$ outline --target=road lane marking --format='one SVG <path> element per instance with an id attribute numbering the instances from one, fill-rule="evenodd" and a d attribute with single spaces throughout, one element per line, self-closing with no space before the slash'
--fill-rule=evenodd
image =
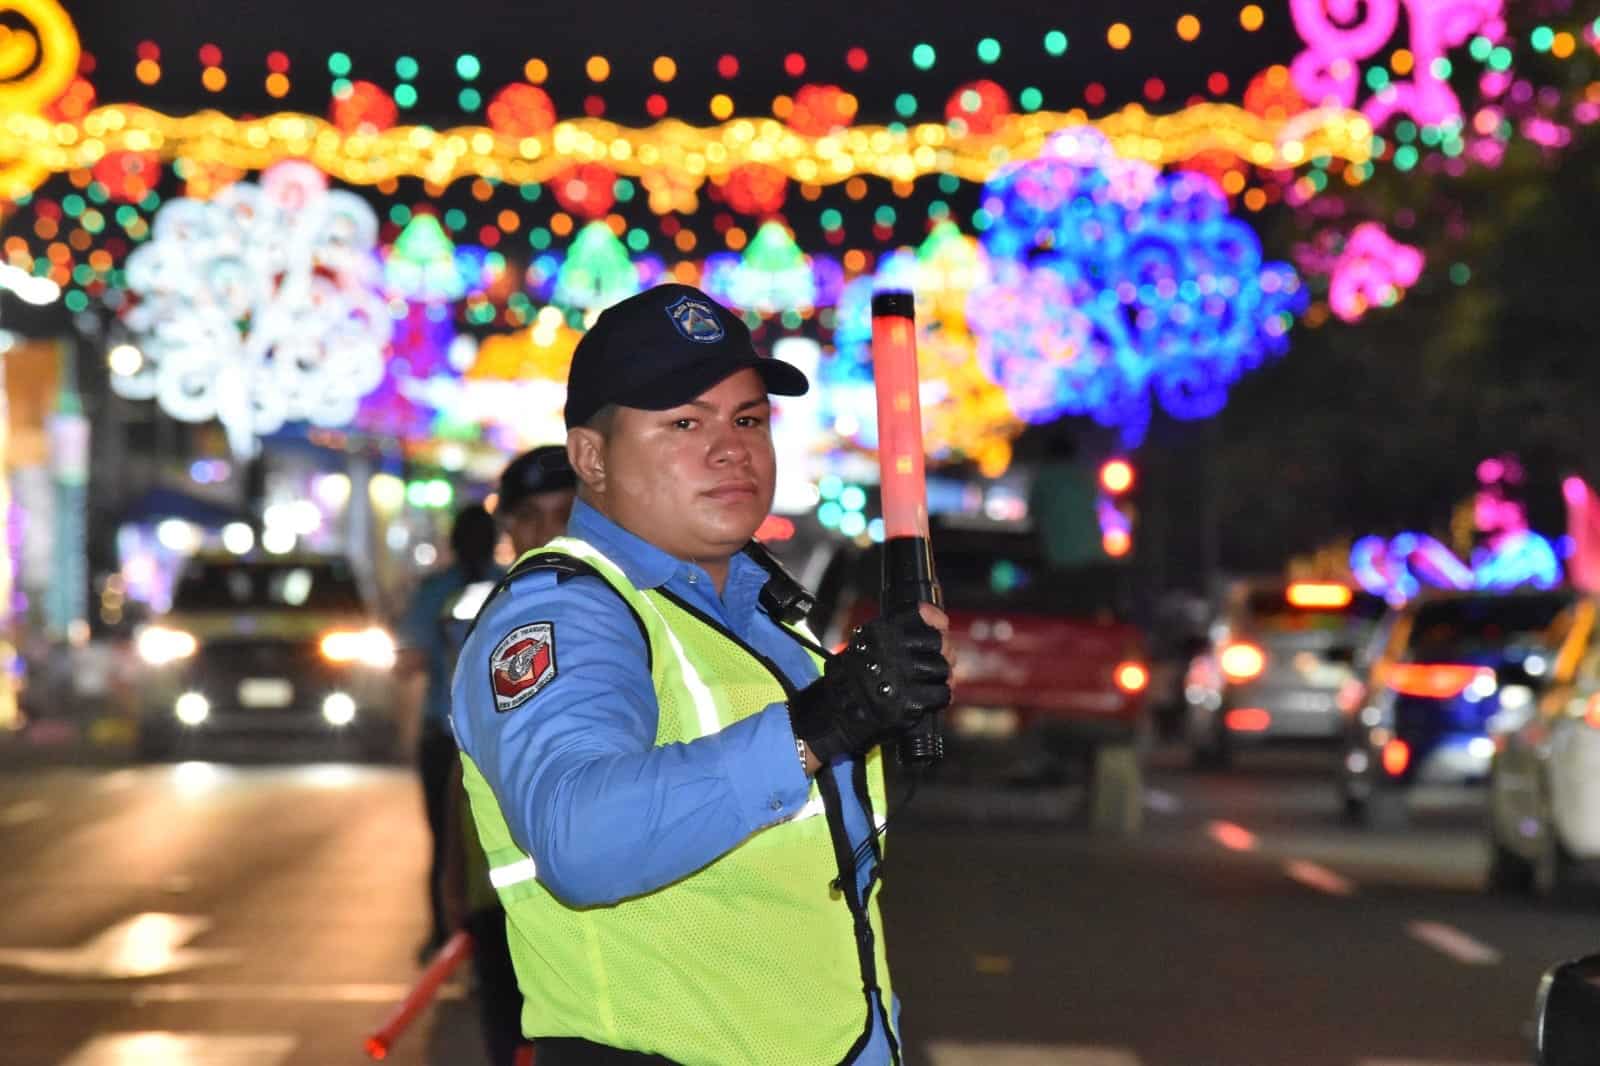
<path id="1" fill-rule="evenodd" d="M 1500 962 L 1501 956 L 1496 949 L 1447 924 L 1430 921 L 1414 921 L 1407 924 L 1407 932 L 1416 939 L 1464 964 L 1471 965 L 1492 965 Z"/>
<path id="2" fill-rule="evenodd" d="M 970 1043 L 935 1041 L 925 1046 L 933 1066 L 1141 1066 L 1141 1058 L 1126 1048 L 1084 1045 L 988 1043 Z"/>
<path id="3" fill-rule="evenodd" d="M 1248 830 L 1234 823 L 1221 820 L 1214 820 L 1208 823 L 1207 830 L 1208 835 L 1219 844 L 1228 849 L 1238 851 L 1254 851 L 1258 845 L 1257 837 Z"/>
<path id="4" fill-rule="evenodd" d="M 15 827 L 43 817 L 48 813 L 49 807 L 43 800 L 29 800 L 13 804 L 0 813 L 0 825 L 7 827 Z"/>
<path id="5" fill-rule="evenodd" d="M 74 978 L 140 978 L 171 974 L 187 969 L 230 961 L 239 955 L 234 951 L 184 948 L 185 944 L 211 927 L 211 919 L 197 916 L 144 912 L 115 923 L 78 945 L 64 948 L 0 948 L 0 965 L 23 969 L 46 976 Z"/>
<path id="6" fill-rule="evenodd" d="M 112 793 L 126 790 L 136 784 L 139 778 L 139 771 L 132 769 L 123 769 L 114 772 L 100 779 L 97 786 L 98 791 L 104 793 Z"/>
<path id="7" fill-rule="evenodd" d="M 61 1066 L 127 1066 L 138 1063 L 158 1063 L 164 1066 L 277 1066 L 291 1055 L 297 1043 L 295 1036 L 287 1033 L 253 1034 L 178 1033 L 162 1031 L 140 1031 L 102 1034 L 82 1045 Z"/>
<path id="8" fill-rule="evenodd" d="M 1159 813 L 1168 814 L 1175 813 L 1181 810 L 1182 806 L 1181 800 L 1174 794 L 1154 788 L 1147 788 L 1144 793 L 1144 804 L 1146 808 Z"/>
<path id="9" fill-rule="evenodd" d="M 214 984 L 175 982 L 143 984 L 97 982 L 89 983 L 39 983 L 0 983 L 0 1003 L 96 1003 L 175 1004 L 264 1001 L 284 1003 L 339 1003 L 363 1005 L 398 1003 L 411 993 L 412 985 L 396 983 L 354 983 L 309 985 L 303 983 L 265 984 Z M 465 988 L 459 984 L 448 984 L 438 989 L 437 1000 L 464 1000 Z"/>
<path id="10" fill-rule="evenodd" d="M 1476 1060 L 1447 1060 L 1404 1058 L 1362 1058 L 1354 1066 L 1523 1066 L 1515 1062 Z"/>
<path id="11" fill-rule="evenodd" d="M 1330 895 L 1344 897 L 1353 895 L 1355 891 L 1354 883 L 1333 871 L 1314 862 L 1296 859 L 1287 861 L 1283 868 L 1287 876 L 1300 883 L 1316 890 Z"/>

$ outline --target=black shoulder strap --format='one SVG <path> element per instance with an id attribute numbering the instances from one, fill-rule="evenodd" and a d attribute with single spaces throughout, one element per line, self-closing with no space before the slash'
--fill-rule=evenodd
<path id="1" fill-rule="evenodd" d="M 490 604 L 517 580 L 536 571 L 552 571 L 556 573 L 558 585 L 578 576 L 592 576 L 617 597 L 628 610 L 639 631 L 647 652 L 647 664 L 653 671 L 653 650 L 645 624 L 631 604 L 596 567 L 585 561 L 562 552 L 543 552 L 521 559 L 504 575 L 485 599 L 467 632 L 469 637 L 479 621 L 483 618 Z"/>

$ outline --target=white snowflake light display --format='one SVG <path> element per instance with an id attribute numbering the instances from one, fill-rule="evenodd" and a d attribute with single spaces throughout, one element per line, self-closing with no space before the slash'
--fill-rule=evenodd
<path id="1" fill-rule="evenodd" d="M 354 193 L 328 189 L 325 175 L 308 164 L 289 160 L 263 171 L 259 185 L 240 181 L 208 201 L 176 199 L 155 216 L 151 239 L 127 259 L 129 299 L 120 317 L 143 357 L 112 376 L 113 389 L 129 399 L 155 399 L 172 417 L 193 422 L 219 419 L 236 455 L 255 453 L 259 437 L 300 419 L 331 428 L 346 425 L 355 415 L 360 398 L 381 384 L 392 320 L 378 289 L 382 274 L 374 252 L 379 224 L 370 207 Z"/>

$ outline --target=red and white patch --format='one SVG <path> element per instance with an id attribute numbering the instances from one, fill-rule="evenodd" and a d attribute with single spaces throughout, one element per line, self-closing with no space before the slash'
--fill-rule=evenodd
<path id="1" fill-rule="evenodd" d="M 503 713 L 515 710 L 530 699 L 555 678 L 557 673 L 552 622 L 539 622 L 518 627 L 510 632 L 495 646 L 490 659 L 491 682 L 498 712 Z"/>

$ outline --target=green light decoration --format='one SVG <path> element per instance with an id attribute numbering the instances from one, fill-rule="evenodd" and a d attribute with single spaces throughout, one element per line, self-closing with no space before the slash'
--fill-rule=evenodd
<path id="1" fill-rule="evenodd" d="M 476 56 L 469 54 L 463 54 L 456 60 L 456 70 L 458 75 L 462 80 L 469 81 L 475 80 L 481 72 L 481 64 Z"/>
<path id="2" fill-rule="evenodd" d="M 401 56 L 396 60 L 395 69 L 397 76 L 404 81 L 411 81 L 418 75 L 420 67 L 416 59 L 410 56 Z"/>
<path id="3" fill-rule="evenodd" d="M 467 289 L 466 281 L 456 263 L 455 246 L 436 217 L 423 212 L 412 217 L 397 237 L 384 262 L 385 285 L 391 292 L 416 301 L 452 301 L 462 299 Z"/>
<path id="4" fill-rule="evenodd" d="M 978 43 L 977 52 L 979 59 L 986 64 L 992 64 L 999 59 L 1002 51 L 1000 43 L 995 38 L 984 38 Z"/>
<path id="5" fill-rule="evenodd" d="M 1068 48 L 1068 38 L 1062 31 L 1052 30 L 1044 36 L 1044 48 L 1049 55 L 1058 57 L 1064 54 Z"/>
<path id="6" fill-rule="evenodd" d="M 913 64 L 920 70 L 929 70 L 934 66 L 936 59 L 936 52 L 932 45 L 925 43 L 920 43 L 914 47 L 912 54 Z"/>
<path id="7" fill-rule="evenodd" d="M 395 89 L 394 96 L 396 103 L 400 108 L 409 109 L 416 104 L 418 97 L 417 90 L 409 84 L 401 84 Z"/>
<path id="8" fill-rule="evenodd" d="M 707 292 L 733 307 L 741 309 L 753 326 L 760 323 L 761 316 L 814 306 L 818 296 L 816 279 L 809 259 L 795 241 L 792 233 L 781 223 L 774 220 L 764 223 L 749 241 L 741 256 L 721 254 L 708 257 L 702 276 L 702 286 Z"/>
<path id="9" fill-rule="evenodd" d="M 328 61 L 328 67 L 330 74 L 340 78 L 348 76 L 352 69 L 352 61 L 348 54 L 341 52 L 335 52 L 330 54 Z"/>
<path id="10" fill-rule="evenodd" d="M 1035 87 L 1026 87 L 1019 93 L 1019 102 L 1023 110 L 1027 112 L 1033 112 L 1039 110 L 1043 104 L 1043 96 L 1041 90 Z"/>
<path id="11" fill-rule="evenodd" d="M 639 291 L 639 278 L 626 247 L 605 222 L 593 221 L 584 226 L 573 241 L 558 273 L 552 301 L 563 307 L 590 310 L 603 309 Z"/>
<path id="12" fill-rule="evenodd" d="M 798 270 L 810 271 L 804 254 L 787 228 L 777 221 L 768 221 L 761 226 L 744 250 L 743 261 L 747 268 L 775 274 Z"/>

